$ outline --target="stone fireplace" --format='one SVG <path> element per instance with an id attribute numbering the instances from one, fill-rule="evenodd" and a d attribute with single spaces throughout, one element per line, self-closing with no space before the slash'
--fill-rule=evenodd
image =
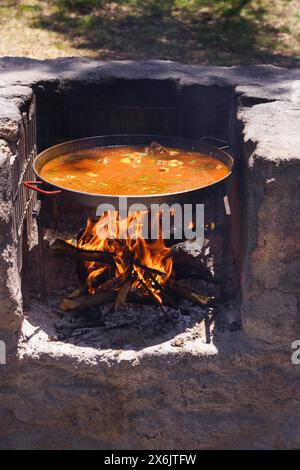
<path id="1" fill-rule="evenodd" d="M 291 363 L 292 342 L 300 337 L 299 306 L 299 166 L 299 126 L 300 112 L 299 71 L 266 66 L 224 68 L 180 65 L 172 62 L 97 62 L 73 59 L 40 62 L 27 59 L 3 58 L 0 63 L 0 338 L 6 345 L 6 365 L 0 365 L 0 440 L 2 448 L 104 448 L 114 449 L 281 448 L 296 448 L 300 446 L 297 392 L 300 368 Z M 23 187 L 22 181 L 33 179 L 32 162 L 36 153 L 60 142 L 88 136 L 120 133 L 143 133 L 197 139 L 207 135 L 228 141 L 235 161 L 235 172 L 227 188 L 231 207 L 228 302 L 216 319 L 208 325 L 198 311 L 169 320 L 153 317 L 153 323 L 139 329 L 125 323 L 133 317 L 114 317 L 102 329 L 53 341 L 56 325 L 62 321 L 55 306 L 72 274 L 73 264 L 51 256 L 47 247 L 55 235 L 79 231 L 87 214 L 66 204 L 60 205 L 55 216 L 52 201 L 43 201 L 45 232 L 48 302 L 40 300 L 35 212 L 37 195 Z M 221 217 L 222 204 L 215 209 Z M 207 212 L 214 211 L 207 201 Z"/>

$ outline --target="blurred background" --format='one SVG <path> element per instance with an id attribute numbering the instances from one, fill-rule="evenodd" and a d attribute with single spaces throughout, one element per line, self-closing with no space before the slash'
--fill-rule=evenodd
<path id="1" fill-rule="evenodd" d="M 282 66 L 291 66 L 300 65 L 300 0 L 217 0 L 213 1 L 201 0 L 120 0 L 114 1 L 92 0 L 0 0 L 0 24 L 1 28 L 0 49 L 0 56 L 23 56 L 40 59 L 80 55 L 105 60 L 140 59 L 166 59 L 188 63 L 223 65 L 270 63 Z"/>

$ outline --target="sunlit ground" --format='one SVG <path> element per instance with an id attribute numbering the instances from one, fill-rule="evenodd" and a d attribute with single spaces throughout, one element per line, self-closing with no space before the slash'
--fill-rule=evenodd
<path id="1" fill-rule="evenodd" d="M 39 59 L 80 55 L 106 60 L 135 59 L 139 60 L 154 59 L 168 59 L 188 63 L 214 64 L 225 65 L 256 63 L 271 63 L 284 66 L 300 65 L 300 0 L 274 0 L 270 1 L 224 0 L 209 1 L 205 0 L 121 0 L 114 2 L 95 0 L 19 0 L 0 0 L 0 55 L 33 57 Z"/>

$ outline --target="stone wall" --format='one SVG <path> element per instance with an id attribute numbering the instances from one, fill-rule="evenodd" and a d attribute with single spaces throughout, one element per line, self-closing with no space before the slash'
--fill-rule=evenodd
<path id="1" fill-rule="evenodd" d="M 300 375 L 300 367 L 291 363 L 291 342 L 299 338 L 299 167 L 300 71 L 281 69 L 271 66 L 235 67 L 230 68 L 189 66 L 159 61 L 141 63 L 129 62 L 100 62 L 72 59 L 39 62 L 28 59 L 0 59 L 0 338 L 8 341 L 10 354 L 7 366 L 0 366 L 0 448 L 145 448 L 149 449 L 230 448 L 300 448 L 298 384 Z M 130 82 L 134 99 L 139 99 L 139 83 L 146 81 L 170 84 L 173 94 L 187 97 L 196 89 L 200 90 L 199 108 L 204 117 L 211 102 L 216 104 L 222 95 L 231 106 L 226 113 L 227 127 L 220 132 L 230 140 L 236 160 L 237 186 L 241 197 L 238 217 L 240 221 L 239 257 L 243 330 L 234 332 L 227 327 L 215 329 L 212 344 L 206 344 L 201 336 L 183 348 L 167 346 L 162 339 L 152 346 L 136 349 L 130 342 L 125 349 L 97 349 L 84 344 L 77 346 L 63 342 L 49 342 L 46 319 L 36 322 L 28 316 L 21 326 L 22 306 L 17 250 L 13 229 L 12 165 L 19 158 L 20 134 L 25 114 L 29 112 L 33 94 L 38 99 L 37 114 L 44 109 L 38 97 L 53 92 L 55 100 L 64 103 L 61 93 L 84 86 L 99 90 L 104 83 L 119 92 L 126 81 Z"/>
<path id="2" fill-rule="evenodd" d="M 20 220 L 21 214 L 26 209 L 25 204 L 31 195 L 25 194 L 21 181 L 24 173 L 27 169 L 29 156 L 35 151 L 29 145 L 28 130 L 29 114 L 33 112 L 30 106 L 34 107 L 32 90 L 28 87 L 10 85 L 0 88 L 0 228 L 0 315 L 1 339 L 5 340 L 8 353 L 15 348 L 18 339 L 21 326 L 22 308 L 22 299 L 19 273 L 21 268 L 20 263 L 22 256 L 22 239 L 23 221 Z"/>
<path id="3" fill-rule="evenodd" d="M 240 108 L 238 116 L 243 125 L 245 163 L 247 167 L 246 193 L 247 197 L 245 222 L 248 234 L 248 240 L 243 273 L 243 296 L 244 324 L 247 332 L 254 338 L 258 338 L 271 344 L 284 347 L 300 336 L 299 296 L 300 292 L 300 260 L 299 256 L 300 242 L 300 187 L 299 183 L 300 173 L 299 145 L 300 141 L 299 131 L 300 109 L 295 104 L 276 102 L 260 105 L 250 108 Z"/>

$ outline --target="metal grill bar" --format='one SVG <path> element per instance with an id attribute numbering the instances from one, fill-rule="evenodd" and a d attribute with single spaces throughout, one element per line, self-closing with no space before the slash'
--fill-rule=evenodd
<path id="1" fill-rule="evenodd" d="M 24 180 L 33 180 L 34 176 L 32 163 L 36 155 L 36 125 L 35 102 L 33 99 L 28 111 L 22 113 L 22 121 L 20 131 L 20 136 L 17 145 L 17 151 L 12 164 L 11 173 L 13 188 L 13 221 L 12 225 L 13 229 L 13 238 L 17 248 L 17 258 L 19 272 L 22 268 L 23 250 L 26 249 L 24 242 L 29 239 L 32 230 L 33 220 L 32 214 L 33 208 L 36 202 L 36 193 L 27 189 L 22 184 Z M 24 228 L 26 228 L 26 232 L 24 235 Z"/>

